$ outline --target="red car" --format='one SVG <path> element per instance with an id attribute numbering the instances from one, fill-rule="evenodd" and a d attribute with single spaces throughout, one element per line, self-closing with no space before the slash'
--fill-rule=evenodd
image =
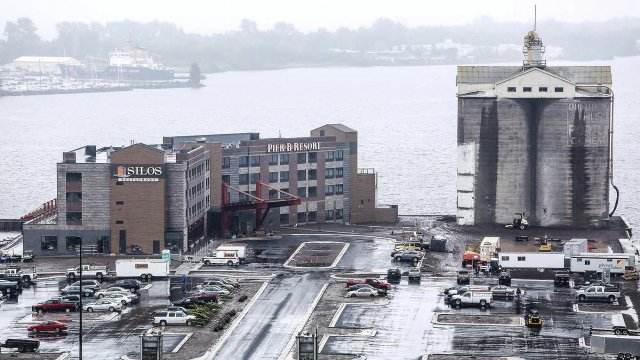
<path id="1" fill-rule="evenodd" d="M 57 321 L 45 321 L 36 325 L 32 325 L 28 327 L 28 331 L 36 334 L 40 332 L 51 332 L 60 333 L 69 329 L 67 325 Z"/>
<path id="2" fill-rule="evenodd" d="M 346 283 L 346 287 L 350 287 L 357 284 L 366 284 L 370 285 L 375 288 L 385 290 L 390 290 L 392 286 L 388 283 L 381 281 L 377 279 L 369 278 L 368 278 L 364 280 L 366 281 L 347 281 Z"/>

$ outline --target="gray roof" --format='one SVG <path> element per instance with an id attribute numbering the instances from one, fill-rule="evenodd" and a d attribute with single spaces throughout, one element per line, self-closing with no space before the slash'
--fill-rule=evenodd
<path id="1" fill-rule="evenodd" d="M 327 124 L 321 127 L 327 126 L 330 126 L 342 132 L 347 133 L 353 133 L 358 132 L 342 124 Z M 313 129 L 315 130 L 319 129 L 318 127 L 317 129 Z"/>
<path id="2" fill-rule="evenodd" d="M 477 84 L 494 84 L 528 70 L 520 66 L 458 66 L 456 80 L 457 83 Z M 612 84 L 611 66 L 547 66 L 543 70 L 555 75 L 559 76 L 577 84 Z"/>

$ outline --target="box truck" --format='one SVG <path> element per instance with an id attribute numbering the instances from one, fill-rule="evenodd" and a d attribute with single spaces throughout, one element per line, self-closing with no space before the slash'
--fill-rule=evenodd
<path id="1" fill-rule="evenodd" d="M 588 271 L 603 272 L 603 269 L 609 269 L 611 274 L 624 274 L 625 267 L 631 266 L 635 266 L 635 255 L 623 253 L 584 253 L 571 256 L 570 265 L 570 272 L 583 272 Z"/>
<path id="2" fill-rule="evenodd" d="M 243 243 L 227 243 L 219 246 L 214 250 L 217 251 L 236 251 L 240 262 L 244 263 L 246 259 L 246 250 L 247 244 Z"/>
<path id="3" fill-rule="evenodd" d="M 169 276 L 169 262 L 164 259 L 118 259 L 115 264 L 116 272 L 116 276 L 119 278 L 138 278 L 144 281 L 149 281 L 155 278 L 161 278 Z"/>
<path id="4" fill-rule="evenodd" d="M 489 262 L 491 258 L 495 257 L 495 254 L 499 251 L 500 245 L 500 237 L 485 237 L 482 241 L 480 245 L 480 257 L 483 262 Z"/>

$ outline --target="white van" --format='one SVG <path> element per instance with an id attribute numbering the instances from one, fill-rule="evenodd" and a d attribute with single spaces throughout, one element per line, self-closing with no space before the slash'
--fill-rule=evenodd
<path id="1" fill-rule="evenodd" d="M 225 251 L 221 250 L 217 250 L 202 258 L 202 262 L 207 266 L 214 265 L 218 265 L 237 266 L 240 261 L 237 251 L 233 251 L 229 250 Z"/>

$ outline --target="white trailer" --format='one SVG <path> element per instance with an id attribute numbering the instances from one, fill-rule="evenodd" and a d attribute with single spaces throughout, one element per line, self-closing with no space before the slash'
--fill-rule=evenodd
<path id="1" fill-rule="evenodd" d="M 480 245 L 480 257 L 482 261 L 489 262 L 491 258 L 495 257 L 495 254 L 499 251 L 500 245 L 500 237 L 485 237 L 482 241 Z"/>
<path id="2" fill-rule="evenodd" d="M 504 269 L 536 269 L 540 268 L 547 269 L 565 269 L 565 254 L 560 253 L 520 252 L 500 252 L 498 258 L 498 264 Z"/>
<path id="3" fill-rule="evenodd" d="M 246 258 L 246 250 L 247 244 L 243 243 L 227 243 L 219 246 L 214 250 L 219 251 L 236 251 L 239 258 L 240 262 L 244 263 Z"/>
<path id="4" fill-rule="evenodd" d="M 626 266 L 635 266 L 635 255 L 624 253 L 585 253 L 571 256 L 570 267 L 570 272 L 579 272 L 592 271 L 601 272 L 605 269 L 610 269 L 610 274 L 623 274 Z"/>
<path id="5" fill-rule="evenodd" d="M 563 253 L 567 256 L 577 255 L 583 253 L 587 253 L 588 249 L 588 239 L 572 239 L 564 244 L 563 247 Z"/>
<path id="6" fill-rule="evenodd" d="M 119 278 L 139 278 L 144 281 L 149 281 L 155 278 L 163 278 L 169 276 L 169 262 L 165 259 L 118 259 L 115 264 L 116 272 L 116 276 Z"/>
<path id="7" fill-rule="evenodd" d="M 630 359 L 635 356 L 636 357 L 640 356 L 640 336 L 620 335 L 592 335 L 590 341 L 590 349 L 592 353 L 605 354 L 617 354 L 619 359 Z"/>

